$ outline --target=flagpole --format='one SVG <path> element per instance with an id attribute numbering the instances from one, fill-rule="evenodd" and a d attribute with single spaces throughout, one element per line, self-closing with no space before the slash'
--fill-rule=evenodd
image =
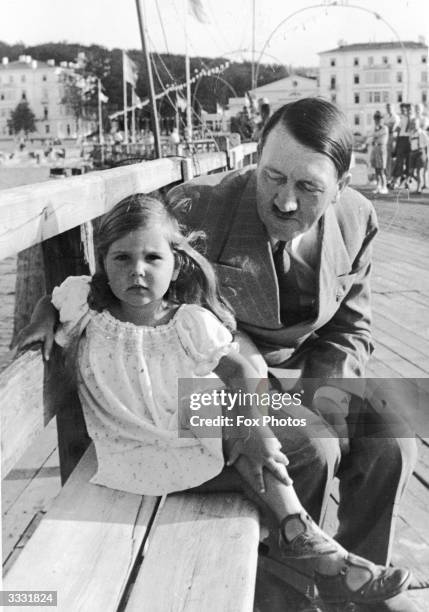
<path id="1" fill-rule="evenodd" d="M 146 68 L 148 76 L 150 105 L 151 109 L 152 129 L 154 136 L 154 140 L 156 156 L 158 158 L 162 157 L 160 134 L 154 85 L 152 70 L 144 26 L 141 6 L 140 4 L 140 0 L 136 0 L 136 4 L 142 48 L 145 60 Z"/>
<path id="2" fill-rule="evenodd" d="M 123 68 L 123 97 L 124 119 L 124 140 L 128 152 L 128 135 L 127 112 L 127 82 L 125 76 L 125 52 L 126 51 L 122 50 Z"/>
<path id="3" fill-rule="evenodd" d="M 132 136 L 132 142 L 135 143 L 136 141 L 136 132 L 135 111 L 135 91 L 133 86 L 132 89 L 132 96 L 131 100 L 132 108 L 131 122 Z"/>
<path id="4" fill-rule="evenodd" d="M 97 79 L 98 89 L 98 113 L 99 135 L 99 139 L 101 158 L 101 163 L 104 164 L 104 140 L 103 133 L 102 116 L 101 83 L 101 79 L 99 78 Z"/>
<path id="5" fill-rule="evenodd" d="M 192 117 L 191 94 L 190 69 L 189 44 L 188 46 L 188 0 L 184 0 L 184 19 L 185 41 L 185 69 L 186 91 L 186 113 L 187 135 L 187 139 L 192 142 Z"/>

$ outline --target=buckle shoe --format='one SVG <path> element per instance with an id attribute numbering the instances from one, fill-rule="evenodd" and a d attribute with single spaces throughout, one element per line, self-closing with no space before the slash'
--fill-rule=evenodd
<path id="1" fill-rule="evenodd" d="M 373 603 L 387 600 L 404 591 L 407 587 L 411 578 L 411 574 L 409 570 L 397 568 L 388 568 L 367 562 L 361 558 L 349 553 L 345 561 L 345 565 L 339 574 L 332 576 L 325 575 L 315 572 L 315 582 L 320 596 L 323 601 L 327 603 L 344 603 L 348 602 L 359 603 Z M 357 590 L 352 590 L 348 585 L 346 579 L 348 573 L 351 567 L 358 567 L 365 568 L 371 574 L 370 578 Z"/>

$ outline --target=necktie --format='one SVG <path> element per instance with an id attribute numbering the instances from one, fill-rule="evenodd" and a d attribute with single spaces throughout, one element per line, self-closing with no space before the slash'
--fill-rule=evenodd
<path id="1" fill-rule="evenodd" d="M 284 274 L 289 272 L 290 268 L 290 258 L 286 248 L 286 241 L 279 241 L 276 246 L 276 249 L 273 254 L 273 259 L 275 267 L 277 274 Z"/>

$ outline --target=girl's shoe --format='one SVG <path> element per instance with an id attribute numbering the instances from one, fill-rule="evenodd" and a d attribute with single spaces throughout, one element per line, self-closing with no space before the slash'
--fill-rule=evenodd
<path id="1" fill-rule="evenodd" d="M 317 525 L 308 514 L 303 512 L 287 516 L 281 523 L 279 533 L 279 547 L 284 557 L 298 559 L 313 558 L 338 552 L 339 546 L 336 542 L 327 536 Z M 289 541 L 286 537 L 287 523 L 291 521 L 297 521 L 300 528 L 300 532 Z"/>
<path id="2" fill-rule="evenodd" d="M 388 568 L 377 565 L 349 553 L 344 566 L 340 573 L 333 576 L 323 575 L 315 571 L 315 582 L 321 599 L 327 603 L 345 603 L 349 602 L 366 604 L 384 601 L 393 597 L 404 591 L 408 586 L 411 576 L 409 570 Z M 357 590 L 352 590 L 347 583 L 347 575 L 352 567 L 361 567 L 371 574 L 369 579 Z"/>

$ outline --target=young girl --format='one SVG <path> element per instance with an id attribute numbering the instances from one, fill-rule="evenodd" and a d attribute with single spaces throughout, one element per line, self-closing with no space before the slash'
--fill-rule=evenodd
<path id="1" fill-rule="evenodd" d="M 373 117 L 374 121 L 374 129 L 371 136 L 371 140 L 372 148 L 370 162 L 375 171 L 377 184 L 374 193 L 383 195 L 388 194 L 386 173 L 387 157 L 387 147 L 389 135 L 388 127 L 382 123 L 382 115 L 380 111 L 376 111 Z"/>
<path id="2" fill-rule="evenodd" d="M 220 378 L 229 391 L 256 392 L 263 385 L 255 369 L 240 354 L 232 334 L 235 328 L 234 318 L 218 291 L 212 266 L 190 245 L 196 236 L 184 236 L 177 221 L 159 200 L 139 194 L 123 200 L 103 218 L 96 241 L 98 270 L 93 277 L 69 277 L 52 294 L 39 302 L 30 324 L 21 335 L 19 348 L 37 341 L 42 341 L 45 359 L 49 357 L 58 320 L 55 341 L 66 348 L 69 360 L 76 368 L 78 389 L 88 430 L 96 449 L 98 469 L 92 483 L 141 494 L 160 495 L 199 486 L 221 473 L 223 478 L 232 471 L 223 464 L 235 466 L 245 491 L 247 483 L 262 501 L 273 511 L 279 526 L 280 549 L 286 558 L 308 558 L 313 568 L 320 595 L 327 602 L 369 602 L 385 600 L 404 590 L 409 578 L 408 571 L 383 568 L 348 553 L 313 522 L 299 502 L 286 469 L 288 462 L 278 441 L 266 426 L 243 427 L 235 420 L 238 414 L 257 419 L 259 415 L 255 407 L 238 407 L 227 413 L 233 422 L 225 439 L 198 437 L 197 428 L 188 427 L 191 436 L 178 437 L 179 399 L 178 380 L 212 378 L 203 385 L 215 385 Z M 216 416 L 215 402 L 210 408 L 211 416 Z"/>

